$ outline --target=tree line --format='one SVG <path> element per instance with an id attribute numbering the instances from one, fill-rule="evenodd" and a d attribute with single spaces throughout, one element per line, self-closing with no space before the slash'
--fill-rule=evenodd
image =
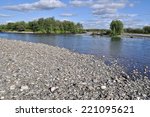
<path id="1" fill-rule="evenodd" d="M 124 32 L 128 33 L 132 33 L 145 34 L 150 34 L 150 26 L 145 26 L 142 28 L 138 28 L 134 29 L 132 28 L 128 28 L 124 29 Z"/>
<path id="2" fill-rule="evenodd" d="M 55 20 L 55 18 L 51 17 L 53 18 L 40 18 L 40 19 L 28 22 L 21 21 L 19 22 L 3 24 L 4 25 L 0 25 L 0 30 L 1 32 L 10 31 L 17 31 L 21 32 L 24 31 L 28 32 L 45 33 L 53 34 L 70 33 L 81 33 L 83 32 L 83 28 L 82 24 L 78 23 L 76 23 L 69 21 L 63 21 Z"/>

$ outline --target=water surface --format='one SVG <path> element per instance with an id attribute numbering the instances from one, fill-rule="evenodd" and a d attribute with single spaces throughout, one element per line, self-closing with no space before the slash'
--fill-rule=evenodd
<path id="1" fill-rule="evenodd" d="M 149 70 L 150 66 L 150 38 L 144 38 L 140 37 L 136 38 L 131 38 L 123 37 L 122 39 L 118 40 L 114 40 L 109 37 L 94 36 L 86 35 L 88 34 L 78 35 L 56 35 L 36 34 L 22 34 L 4 33 L 0 33 L 0 37 L 2 38 L 6 38 L 12 40 L 19 40 L 37 43 L 42 43 L 55 46 L 66 48 L 72 51 L 85 54 L 91 54 L 99 57 L 104 56 L 107 58 L 112 58 L 116 60 L 122 65 L 127 68 L 127 72 L 130 72 L 136 69 L 137 69 L 143 74 L 149 77 L 150 77 L 150 73 L 148 72 L 144 74 L 145 68 L 147 68 L 147 72 Z"/>

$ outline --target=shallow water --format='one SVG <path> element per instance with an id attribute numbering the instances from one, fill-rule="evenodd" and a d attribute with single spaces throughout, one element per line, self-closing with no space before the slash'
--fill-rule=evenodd
<path id="1" fill-rule="evenodd" d="M 95 55 L 99 57 L 104 56 L 107 58 L 109 58 L 117 60 L 119 64 L 123 65 L 126 69 L 127 72 L 130 73 L 134 70 L 136 69 L 141 72 L 142 75 L 147 75 L 150 79 L 150 71 L 149 73 L 150 67 L 150 38 L 144 38 L 140 37 L 136 38 L 131 38 L 123 37 L 122 39 L 118 40 L 114 40 L 109 37 L 94 36 L 86 35 L 87 34 L 79 35 L 56 35 L 36 34 L 22 34 L 4 33 L 0 33 L 0 37 L 9 39 L 14 40 L 19 40 L 32 42 L 37 43 L 42 43 L 65 48 L 69 49 L 76 52 Z M 108 60 L 106 63 L 111 64 Z M 145 73 L 143 72 L 148 71 Z"/>

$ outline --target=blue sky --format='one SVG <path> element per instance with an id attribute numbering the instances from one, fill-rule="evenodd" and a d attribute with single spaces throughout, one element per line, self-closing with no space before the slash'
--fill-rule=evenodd
<path id="1" fill-rule="evenodd" d="M 114 20 L 118 19 L 124 22 L 126 28 L 127 27 L 139 28 L 146 25 L 150 25 L 150 0 L 0 0 L 0 24 L 4 24 L 9 22 L 24 21 L 31 21 L 42 17 L 46 18 L 47 17 L 55 17 L 55 19 L 62 20 L 68 20 L 82 23 L 85 28 L 109 28 L 109 25 L 112 20 Z"/>

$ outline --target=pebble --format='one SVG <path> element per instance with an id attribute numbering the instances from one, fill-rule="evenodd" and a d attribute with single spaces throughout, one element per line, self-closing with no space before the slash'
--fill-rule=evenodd
<path id="1" fill-rule="evenodd" d="M 103 86 L 100 87 L 102 88 L 100 89 L 105 90 L 107 87 L 103 85 Z"/>
<path id="2" fill-rule="evenodd" d="M 59 87 L 51 87 L 50 90 L 53 94 L 58 88 Z"/>
<path id="3" fill-rule="evenodd" d="M 3 95 L 0 99 L 3 100 L 5 97 Z"/>
<path id="4" fill-rule="evenodd" d="M 87 87 L 90 89 L 88 90 L 93 90 L 95 89 L 91 86 Z"/>
<path id="5" fill-rule="evenodd" d="M 81 85 L 87 85 L 87 83 L 86 82 L 82 82 Z"/>
<path id="6" fill-rule="evenodd" d="M 128 76 L 130 75 L 127 75 L 124 71 L 123 73 L 122 71 L 121 76 L 127 79 L 131 78 Z"/>
<path id="7" fill-rule="evenodd" d="M 143 94 L 142 93 L 143 97 L 147 97 L 147 95 L 145 94 Z"/>
<path id="8" fill-rule="evenodd" d="M 137 100 L 140 100 L 142 98 L 138 97 L 137 96 Z"/>
<path id="9" fill-rule="evenodd" d="M 5 91 L 3 90 L 1 91 L 0 92 L 1 93 L 5 93 Z"/>
<path id="10" fill-rule="evenodd" d="M 14 90 L 16 87 L 17 86 L 14 85 L 10 86 L 10 90 Z"/>
<path id="11" fill-rule="evenodd" d="M 29 88 L 26 84 L 25 86 L 21 86 L 21 91 L 28 90 Z"/>

